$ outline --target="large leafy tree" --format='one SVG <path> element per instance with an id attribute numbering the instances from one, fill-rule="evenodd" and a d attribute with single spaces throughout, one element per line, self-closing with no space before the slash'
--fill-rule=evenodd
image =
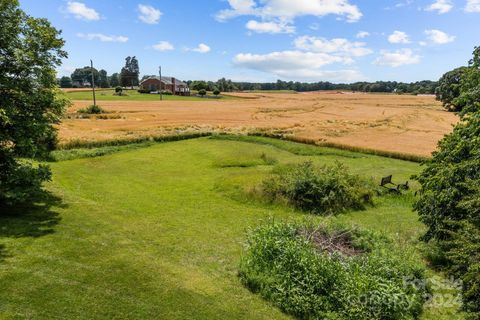
<path id="1" fill-rule="evenodd" d="M 99 81 L 98 86 L 102 88 L 109 88 L 110 86 L 108 77 L 107 72 L 107 71 L 102 69 L 102 70 L 99 71 Z"/>
<path id="2" fill-rule="evenodd" d="M 436 95 L 438 100 L 442 101 L 443 105 L 448 109 L 463 114 L 477 110 L 480 110 L 480 47 L 476 47 L 473 53 L 473 57 L 469 62 L 467 67 L 461 67 L 448 72 L 443 75 L 439 81 L 436 91 Z"/>
<path id="3" fill-rule="evenodd" d="M 114 88 L 120 85 L 119 74 L 117 73 L 113 73 L 109 78 L 109 82 L 110 86 Z"/>
<path id="4" fill-rule="evenodd" d="M 125 60 L 125 65 L 122 69 L 120 75 L 120 80 L 121 86 L 125 87 L 130 86 L 133 88 L 133 86 L 138 86 L 139 84 L 139 73 L 140 75 L 139 65 L 138 61 L 135 56 L 132 57 L 128 56 Z"/>
<path id="5" fill-rule="evenodd" d="M 0 7 L 0 159 L 0 203 L 12 203 L 25 200 L 40 189 L 42 181 L 49 179 L 50 173 L 46 166 L 36 166 L 24 160 L 18 158 L 40 156 L 50 150 L 54 145 L 56 140 L 56 131 L 52 125 L 58 122 L 67 102 L 57 95 L 57 85 L 55 69 L 67 55 L 62 49 L 64 42 L 60 37 L 60 32 L 53 27 L 46 19 L 38 19 L 30 17 L 20 9 L 18 0 L 0 0 Z"/>
<path id="6" fill-rule="evenodd" d="M 435 92 L 437 100 L 441 101 L 446 109 L 453 111 L 460 111 L 459 108 L 455 104 L 455 99 L 459 97 L 460 93 L 460 82 L 463 75 L 468 68 L 466 67 L 459 67 L 444 74 L 439 80 L 438 85 Z"/>
<path id="7" fill-rule="evenodd" d="M 59 83 L 61 88 L 72 88 L 73 84 L 71 78 L 67 76 L 63 76 L 60 80 Z"/>
<path id="8" fill-rule="evenodd" d="M 454 100 L 463 99 L 462 109 L 460 113 L 462 121 L 455 127 L 453 132 L 440 141 L 438 149 L 430 160 L 425 163 L 425 169 L 417 178 L 421 185 L 420 196 L 415 204 L 415 208 L 419 214 L 421 221 L 425 223 L 428 228 L 424 238 L 439 248 L 438 252 L 442 255 L 439 260 L 443 261 L 448 271 L 463 281 L 464 306 L 469 312 L 469 319 L 480 319 L 480 143 L 480 113 L 478 92 L 480 91 L 480 79 L 478 70 L 480 65 L 480 51 L 477 47 L 470 65 L 461 76 L 458 95 Z"/>
<path id="9" fill-rule="evenodd" d="M 89 66 L 84 66 L 86 67 L 75 69 L 73 73 L 71 74 L 71 78 L 74 83 L 82 87 L 83 86 L 87 84 L 91 85 L 92 79 L 92 72 L 93 74 L 93 79 L 95 83 L 96 87 L 99 84 L 100 74 L 98 70 L 94 68 L 93 69 Z"/>

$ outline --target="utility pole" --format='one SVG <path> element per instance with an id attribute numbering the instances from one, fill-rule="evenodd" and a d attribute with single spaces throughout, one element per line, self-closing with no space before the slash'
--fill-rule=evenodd
<path id="1" fill-rule="evenodd" d="M 160 98 L 161 102 L 163 100 L 162 89 L 162 68 L 160 65 L 159 69 L 160 83 Z"/>
<path id="2" fill-rule="evenodd" d="M 91 76 L 92 88 L 93 94 L 94 106 L 96 106 L 96 102 L 95 87 L 94 78 L 93 65 L 93 61 L 91 60 L 90 59 L 91 63 Z"/>

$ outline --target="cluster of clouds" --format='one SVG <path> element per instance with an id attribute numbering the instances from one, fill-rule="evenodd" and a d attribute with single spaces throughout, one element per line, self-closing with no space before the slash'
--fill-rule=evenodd
<path id="1" fill-rule="evenodd" d="M 100 13 L 81 2 L 73 1 L 68 1 L 65 12 L 77 19 L 87 21 L 97 21 L 101 19 Z M 137 8 L 139 21 L 150 25 L 158 24 L 163 14 L 160 10 L 150 5 L 138 4 Z M 77 37 L 87 40 L 97 40 L 103 42 L 111 42 L 124 43 L 128 42 L 129 38 L 125 36 L 118 35 L 108 35 L 100 33 L 90 33 L 86 34 L 82 33 L 77 33 Z M 150 47 L 155 50 L 163 52 L 176 50 L 175 48 L 169 41 L 160 41 L 160 42 Z M 190 51 L 204 54 L 210 52 L 211 48 L 205 43 L 200 43 L 197 47 L 191 48 L 184 48 L 184 51 Z"/>
<path id="2" fill-rule="evenodd" d="M 233 57 L 233 64 L 238 67 L 269 73 L 281 77 L 307 80 L 323 78 L 342 81 L 358 81 L 366 78 L 353 66 L 357 60 L 377 53 L 371 63 L 380 66 L 398 67 L 420 63 L 422 58 L 418 49 L 406 48 L 405 46 L 413 43 L 411 36 L 404 31 L 396 30 L 386 35 L 386 40 L 395 47 L 374 52 L 363 40 L 373 35 L 367 31 L 358 31 L 355 42 L 345 38 L 329 39 L 311 36 L 295 36 L 291 49 L 260 54 L 252 53 L 240 53 Z M 348 0 L 226 0 L 229 6 L 215 15 L 215 19 L 220 22 L 225 22 L 238 17 L 249 17 L 244 27 L 249 33 L 272 34 L 297 34 L 295 23 L 297 18 L 305 16 L 321 17 L 331 15 L 348 23 L 358 22 L 363 15 L 359 8 Z M 88 21 L 96 21 L 102 19 L 101 14 L 81 2 L 68 1 L 65 12 L 77 19 Z M 456 37 L 438 29 L 423 30 L 422 39 L 416 43 L 421 46 L 447 44 L 453 42 Z M 139 22 L 154 25 L 159 23 L 163 14 L 160 10 L 149 5 L 138 4 L 137 9 Z M 430 4 L 422 9 L 444 15 L 454 9 L 454 0 L 431 0 Z M 129 41 L 128 37 L 119 35 L 107 35 L 99 33 L 77 34 L 81 39 L 123 43 Z M 175 46 L 168 41 L 161 41 L 149 48 L 157 51 L 164 52 L 176 50 Z M 463 10 L 469 13 L 480 12 L 480 0 L 464 0 L 465 4 Z M 183 51 L 205 54 L 212 50 L 205 42 L 195 47 L 183 47 Z M 412 0 L 397 3 L 396 8 L 413 4 Z M 314 24 L 309 27 L 313 30 L 319 30 L 319 24 Z M 332 70 L 324 70 L 327 66 Z"/>
<path id="3" fill-rule="evenodd" d="M 439 14 L 444 14 L 450 12 L 454 7 L 453 1 L 451 0 L 435 0 L 435 1 L 425 8 L 425 10 L 430 11 L 435 11 Z M 467 0 L 465 5 L 464 7 L 464 11 L 468 13 L 479 13 L 480 11 L 480 0 Z"/>
<path id="4" fill-rule="evenodd" d="M 354 58 L 366 56 L 373 53 L 372 49 L 367 48 L 365 43 L 361 42 L 353 42 L 343 38 L 328 39 L 319 37 L 307 36 L 303 36 L 295 38 L 293 42 L 294 49 L 290 50 L 273 52 L 265 54 L 242 53 L 235 55 L 233 62 L 235 66 L 274 74 L 280 77 L 303 79 L 311 79 L 326 78 L 334 80 L 342 80 L 355 81 L 364 79 L 364 77 L 359 71 L 352 68 L 343 68 L 335 70 L 323 70 L 323 67 L 334 64 L 340 64 L 346 66 L 350 65 L 354 62 Z"/>
<path id="5" fill-rule="evenodd" d="M 172 44 L 168 41 L 160 41 L 160 42 L 152 46 L 153 49 L 162 52 L 171 51 L 175 50 L 175 48 L 173 44 Z M 200 43 L 197 47 L 191 48 L 185 47 L 184 46 L 183 51 L 189 52 L 187 51 L 195 52 L 203 54 L 207 53 L 211 51 L 211 49 L 208 45 L 204 43 Z"/>
<path id="6" fill-rule="evenodd" d="M 297 17 L 306 16 L 322 17 L 328 15 L 336 15 L 339 19 L 343 19 L 349 22 L 355 22 L 361 19 L 363 15 L 358 7 L 350 3 L 349 0 L 298 0 L 294 1 L 280 0 L 264 0 L 260 1 L 250 0 L 228 0 L 230 8 L 222 10 L 215 15 L 218 21 L 224 22 L 230 19 L 242 16 L 253 16 L 256 20 L 249 20 L 245 26 L 249 31 L 260 33 L 295 33 L 296 29 L 293 23 Z"/>

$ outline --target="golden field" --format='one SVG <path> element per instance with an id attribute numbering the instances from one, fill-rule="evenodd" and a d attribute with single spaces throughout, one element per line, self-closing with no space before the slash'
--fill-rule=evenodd
<path id="1" fill-rule="evenodd" d="M 60 142 L 64 143 L 74 140 L 83 140 L 90 141 L 134 138 L 197 131 L 240 133 L 264 132 L 271 134 L 279 134 L 300 139 L 307 139 L 355 147 L 424 156 L 428 155 L 434 150 L 439 139 L 452 130 L 452 125 L 458 121 L 457 116 L 443 110 L 440 103 L 432 96 L 421 96 L 353 93 L 345 92 L 317 92 L 313 93 L 284 94 L 276 93 L 238 93 L 232 94 L 242 99 L 191 101 L 100 101 L 100 105 L 110 113 L 104 115 L 81 118 L 76 111 L 89 105 L 92 101 L 74 101 L 66 117 L 59 126 Z"/>

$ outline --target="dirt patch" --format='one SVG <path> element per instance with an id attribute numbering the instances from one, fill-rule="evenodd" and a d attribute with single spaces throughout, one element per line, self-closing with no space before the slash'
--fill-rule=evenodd
<path id="1" fill-rule="evenodd" d="M 350 230 L 346 230 L 328 231 L 321 227 L 316 229 L 308 229 L 304 228 L 299 230 L 298 233 L 315 247 L 318 252 L 332 254 L 340 254 L 347 257 L 356 256 L 366 252 L 354 247 L 353 242 L 352 235 Z"/>

